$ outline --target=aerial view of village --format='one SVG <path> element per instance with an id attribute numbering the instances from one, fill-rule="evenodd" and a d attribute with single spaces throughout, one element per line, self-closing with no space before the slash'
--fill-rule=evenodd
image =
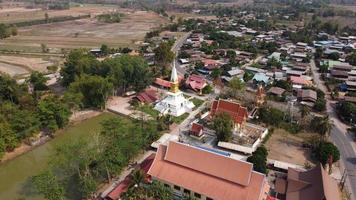
<path id="1" fill-rule="evenodd" d="M 356 200 L 356 0 L 0 0 L 0 200 Z"/>

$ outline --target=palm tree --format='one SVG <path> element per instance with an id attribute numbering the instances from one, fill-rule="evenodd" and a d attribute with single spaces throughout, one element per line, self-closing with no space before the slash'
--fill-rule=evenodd
<path id="1" fill-rule="evenodd" d="M 322 119 L 319 124 L 318 128 L 318 132 L 324 140 L 325 139 L 327 138 L 330 133 L 332 127 L 332 123 L 330 123 L 329 116 L 327 116 L 323 118 Z"/>
<path id="2" fill-rule="evenodd" d="M 303 119 L 310 114 L 310 108 L 307 106 L 306 105 L 302 105 L 302 106 L 299 112 L 300 112 L 302 119 Z"/>
<path id="3" fill-rule="evenodd" d="M 134 185 L 139 187 L 144 181 L 145 177 L 145 173 L 142 170 L 138 169 L 139 170 L 135 170 L 132 175 L 132 184 L 134 184 Z"/>

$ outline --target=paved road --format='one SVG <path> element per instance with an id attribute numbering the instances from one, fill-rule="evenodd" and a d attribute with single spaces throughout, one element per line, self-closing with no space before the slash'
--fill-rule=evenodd
<path id="1" fill-rule="evenodd" d="M 351 194 L 352 199 L 356 200 L 356 155 L 354 147 L 354 143 L 350 136 L 347 132 L 348 126 L 343 123 L 339 120 L 335 111 L 332 106 L 336 103 L 331 100 L 330 94 L 327 90 L 326 86 L 320 78 L 320 75 L 317 70 L 314 60 L 312 60 L 310 64 L 311 64 L 311 69 L 313 73 L 313 78 L 315 83 L 317 87 L 323 91 L 326 95 L 327 101 L 327 113 L 329 117 L 333 124 L 333 126 L 330 134 L 330 138 L 339 149 L 340 150 L 341 158 L 340 162 L 341 164 L 341 172 L 345 169 L 348 176 L 347 185 Z"/>
<path id="2" fill-rule="evenodd" d="M 183 45 L 184 43 L 190 35 L 192 33 L 190 32 L 186 32 L 188 33 L 184 33 L 183 37 L 182 35 L 178 40 L 177 39 L 171 50 L 172 51 L 173 51 L 177 56 L 180 49 Z M 186 72 L 185 68 L 181 66 L 177 59 L 175 59 L 176 68 L 179 74 L 184 75 Z"/>

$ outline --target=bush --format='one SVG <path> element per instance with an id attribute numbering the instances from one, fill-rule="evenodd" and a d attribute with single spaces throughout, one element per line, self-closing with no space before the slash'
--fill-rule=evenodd
<path id="1" fill-rule="evenodd" d="M 207 86 L 203 88 L 202 93 L 205 94 L 209 94 L 213 91 L 213 87 L 209 84 Z"/>

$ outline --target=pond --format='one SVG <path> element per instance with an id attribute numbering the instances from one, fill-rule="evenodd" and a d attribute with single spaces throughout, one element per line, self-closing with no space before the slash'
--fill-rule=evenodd
<path id="1" fill-rule="evenodd" d="M 30 178 L 44 170 L 48 167 L 48 163 L 55 146 L 63 144 L 67 142 L 86 137 L 90 137 L 99 132 L 101 127 L 100 123 L 105 120 L 115 117 L 115 115 L 107 113 L 105 113 L 98 116 L 91 118 L 62 130 L 60 134 L 48 142 L 12 160 L 0 165 L 0 200 L 43 200 L 45 199 L 34 193 L 30 186 Z"/>

